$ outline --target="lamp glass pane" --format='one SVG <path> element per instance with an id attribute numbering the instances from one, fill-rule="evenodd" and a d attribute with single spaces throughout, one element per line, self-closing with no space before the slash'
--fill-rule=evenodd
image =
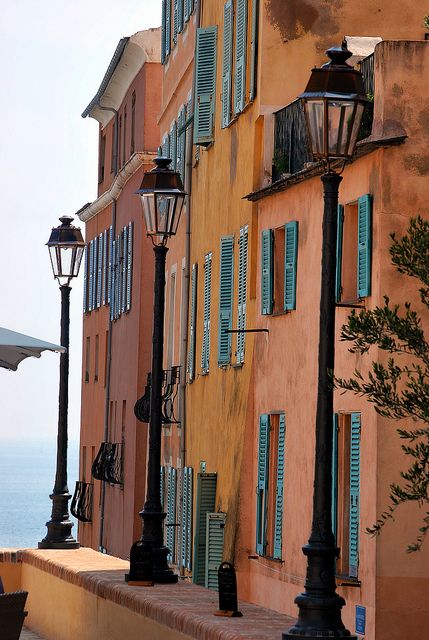
<path id="1" fill-rule="evenodd" d="M 174 214 L 174 208 L 176 196 L 172 194 L 160 193 L 156 193 L 157 205 L 157 212 L 158 216 L 157 223 L 157 235 L 166 235 L 170 234 L 170 229 L 172 218 Z"/>
<path id="2" fill-rule="evenodd" d="M 364 104 L 358 102 L 356 109 L 353 126 L 349 143 L 348 155 L 353 155 L 357 140 L 364 111 Z"/>
<path id="3" fill-rule="evenodd" d="M 311 146 L 313 155 L 316 156 L 324 155 L 324 100 L 319 100 L 307 99 L 305 102 L 305 107 L 307 114 L 307 119 L 310 132 Z"/>
<path id="4" fill-rule="evenodd" d="M 80 246 L 75 248 L 75 253 L 74 268 L 73 277 L 77 277 L 78 276 L 84 250 L 84 247 Z"/>
<path id="5" fill-rule="evenodd" d="M 172 228 L 172 234 L 176 234 L 181 215 L 185 198 L 185 194 L 180 194 L 182 195 L 177 196 L 175 211 L 174 225 Z"/>
<path id="6" fill-rule="evenodd" d="M 342 100 L 328 100 L 328 157 L 343 157 L 348 155 L 348 143 L 353 125 L 354 102 Z"/>
<path id="7" fill-rule="evenodd" d="M 147 233 L 148 235 L 152 235 L 156 232 L 155 215 L 155 201 L 154 194 L 152 193 L 150 194 L 142 194 L 141 199 L 143 210 Z"/>
<path id="8" fill-rule="evenodd" d="M 55 246 L 49 246 L 48 248 L 51 261 L 52 268 L 54 276 L 54 277 L 58 277 L 59 267 L 57 257 L 57 247 Z"/>

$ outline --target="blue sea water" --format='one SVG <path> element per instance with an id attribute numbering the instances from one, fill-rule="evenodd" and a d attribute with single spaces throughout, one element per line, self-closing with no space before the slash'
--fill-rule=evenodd
<path id="1" fill-rule="evenodd" d="M 55 479 L 56 457 L 55 445 L 46 445 L 46 443 L 27 443 L 3 442 L 0 446 L 0 547 L 28 548 L 35 547 L 46 535 L 46 522 L 50 519 L 52 504 L 49 496 L 53 489 Z M 78 475 L 78 451 L 76 445 L 70 445 L 68 453 L 68 488 L 72 495 Z M 73 518 L 74 524 L 72 531 L 73 535 L 77 538 L 77 525 Z"/>

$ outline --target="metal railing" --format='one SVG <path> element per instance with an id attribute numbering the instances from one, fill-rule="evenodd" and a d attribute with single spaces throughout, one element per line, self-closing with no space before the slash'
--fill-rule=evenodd
<path id="1" fill-rule="evenodd" d="M 178 424 L 179 422 L 176 416 L 176 399 L 178 394 L 180 375 L 180 366 L 173 366 L 171 369 L 163 370 L 162 410 L 162 424 Z M 148 372 L 145 391 L 142 397 L 138 399 L 134 407 L 134 412 L 136 417 L 139 421 L 148 423 L 150 420 L 150 402 L 151 374 Z"/>
<path id="2" fill-rule="evenodd" d="M 300 99 L 298 99 L 296 100 L 274 114 L 275 118 L 274 143 L 273 174 L 273 181 L 279 179 L 282 174 L 293 174 L 298 172 L 305 168 L 306 163 L 312 162 L 313 159 L 310 150 L 304 112 Z"/>
<path id="3" fill-rule="evenodd" d="M 123 443 L 102 442 L 99 450 L 94 460 L 92 467 L 92 476 L 96 479 L 114 484 L 123 485 Z"/>
<path id="4" fill-rule="evenodd" d="M 362 140 L 370 135 L 372 131 L 373 118 L 375 85 L 374 78 L 374 52 L 359 62 L 360 70 L 363 76 L 365 91 L 366 95 L 370 102 L 366 104 L 358 137 L 358 140 Z"/>
<path id="5" fill-rule="evenodd" d="M 83 522 L 92 522 L 93 491 L 93 484 L 77 480 L 74 493 L 71 504 L 70 511 L 74 517 Z"/>

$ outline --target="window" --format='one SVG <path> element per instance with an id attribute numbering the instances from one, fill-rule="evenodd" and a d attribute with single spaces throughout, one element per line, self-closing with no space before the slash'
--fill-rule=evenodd
<path id="1" fill-rule="evenodd" d="M 267 229 L 262 232 L 261 255 L 261 311 L 263 315 L 268 315 L 296 309 L 297 256 L 298 250 L 298 221 L 291 221 L 276 229 Z"/>
<path id="2" fill-rule="evenodd" d="M 259 424 L 258 463 L 257 502 L 256 509 L 256 550 L 259 555 L 278 559 L 282 558 L 283 491 L 285 464 L 285 413 L 277 414 L 261 414 Z"/>
<path id="3" fill-rule="evenodd" d="M 98 382 L 99 376 L 99 335 L 98 333 L 95 337 L 95 347 L 94 368 L 94 382 Z"/>
<path id="4" fill-rule="evenodd" d="M 235 43 L 235 60 L 234 83 L 234 113 L 238 114 L 244 109 L 246 96 L 246 74 L 247 58 L 246 54 L 247 44 L 247 6 L 248 0 L 236 0 L 236 20 Z"/>
<path id="5" fill-rule="evenodd" d="M 181 528 L 180 551 L 179 561 L 181 566 L 189 570 L 192 568 L 191 559 L 192 535 L 192 515 L 193 493 L 193 469 L 190 467 L 184 467 L 182 472 L 183 498 L 181 513 Z"/>
<path id="6" fill-rule="evenodd" d="M 196 80 L 194 126 L 194 144 L 207 146 L 213 142 L 214 138 L 214 123 L 216 92 L 216 58 L 217 26 L 202 28 L 197 29 L 196 50 L 195 60 L 196 68 L 195 76 Z"/>
<path id="7" fill-rule="evenodd" d="M 171 273 L 170 278 L 169 303 L 168 323 L 167 344 L 167 369 L 171 369 L 174 362 L 174 340 L 175 318 L 176 289 L 176 266 L 174 266 Z"/>
<path id="8" fill-rule="evenodd" d="M 136 119 L 135 114 L 136 96 L 136 92 L 134 90 L 132 94 L 131 111 L 131 132 L 130 151 L 130 155 L 134 154 L 135 150 L 135 123 Z"/>
<path id="9" fill-rule="evenodd" d="M 90 338 L 89 335 L 86 339 L 85 360 L 85 382 L 89 382 L 90 376 Z"/>
<path id="10" fill-rule="evenodd" d="M 166 520 L 165 527 L 166 533 L 165 537 L 166 541 L 166 545 L 169 551 L 168 561 L 174 563 L 176 559 L 175 544 L 176 546 L 176 507 L 177 485 L 177 470 L 172 467 L 168 467 L 167 478 L 167 499 Z"/>
<path id="11" fill-rule="evenodd" d="M 100 184 L 104 181 L 105 167 L 105 158 L 106 140 L 106 136 L 100 133 L 100 137 L 99 160 L 99 166 L 98 183 Z"/>
<path id="12" fill-rule="evenodd" d="M 195 262 L 192 266 L 191 279 L 190 315 L 189 336 L 188 370 L 189 380 L 191 383 L 194 379 L 195 375 L 195 357 L 196 335 L 197 290 L 198 266 Z"/>
<path id="13" fill-rule="evenodd" d="M 123 228 L 118 236 L 113 241 L 113 231 L 111 231 L 110 238 L 111 243 L 109 255 L 109 293 L 108 298 L 110 306 L 110 314 L 111 320 L 116 320 L 124 313 L 131 309 L 132 284 L 132 273 L 133 259 L 132 255 L 133 245 L 133 222 L 131 222 Z"/>
<path id="14" fill-rule="evenodd" d="M 212 252 L 206 254 L 204 261 L 204 303 L 203 326 L 203 336 L 202 349 L 201 366 L 204 373 L 208 373 L 209 369 L 210 349 L 210 326 L 211 304 L 211 286 L 212 264 Z"/>
<path id="15" fill-rule="evenodd" d="M 194 557 L 192 579 L 194 584 L 205 586 L 207 549 L 207 514 L 214 513 L 216 504 L 216 497 L 217 473 L 198 473 L 197 478 L 196 510 L 195 517 Z"/>
<path id="16" fill-rule="evenodd" d="M 118 143 L 117 152 L 119 161 L 118 164 L 118 168 L 122 167 L 121 158 L 122 138 L 122 117 L 120 114 L 119 119 L 119 130 Z"/>
<path id="17" fill-rule="evenodd" d="M 114 173 L 116 169 L 117 154 L 116 139 L 116 125 L 113 121 L 112 132 L 111 157 L 111 173 Z"/>
<path id="18" fill-rule="evenodd" d="M 122 162 L 121 166 L 123 166 L 125 163 L 127 159 L 126 152 L 127 120 L 127 109 L 126 104 L 124 108 L 123 122 L 123 126 L 122 147 Z"/>
<path id="19" fill-rule="evenodd" d="M 88 296 L 88 253 L 89 249 L 87 244 L 84 249 L 84 272 L 83 295 L 83 312 L 86 313 L 89 311 Z"/>
<path id="20" fill-rule="evenodd" d="M 180 173 L 183 184 L 185 184 L 185 176 L 186 154 L 186 122 L 187 106 L 183 105 L 178 113 L 177 127 L 177 155 L 176 170 Z"/>
<path id="21" fill-rule="evenodd" d="M 360 449 L 361 417 L 360 413 L 354 412 L 352 413 L 342 413 L 334 415 L 334 428 L 332 476 L 332 515 L 333 529 L 340 552 L 340 557 L 337 562 L 337 574 L 353 578 L 358 577 L 359 546 L 360 479 Z"/>
<path id="22" fill-rule="evenodd" d="M 338 206 L 337 249 L 336 295 L 337 302 L 345 304 L 355 302 L 371 294 L 371 249 L 372 227 L 372 199 L 370 194 L 360 197 L 357 201 Z"/>
<path id="23" fill-rule="evenodd" d="M 223 43 L 222 81 L 222 119 L 221 126 L 224 128 L 228 126 L 230 122 L 231 112 L 232 73 L 233 30 L 233 5 L 232 0 L 228 0 L 224 6 L 224 20 Z"/>
<path id="24" fill-rule="evenodd" d="M 219 302 L 218 339 L 218 364 L 222 366 L 230 363 L 231 349 L 231 334 L 227 332 L 232 329 L 232 311 L 233 289 L 234 235 L 221 237 L 220 250 L 220 279 Z"/>
<path id="25" fill-rule="evenodd" d="M 238 285 L 238 316 L 237 329 L 243 333 L 237 333 L 237 339 L 236 354 L 237 364 L 244 364 L 245 339 L 246 317 L 247 281 L 248 249 L 248 224 L 240 228 L 239 247 Z"/>

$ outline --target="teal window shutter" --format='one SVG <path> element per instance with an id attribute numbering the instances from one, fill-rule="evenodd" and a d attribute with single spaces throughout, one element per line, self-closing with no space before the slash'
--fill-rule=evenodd
<path id="1" fill-rule="evenodd" d="M 191 560 L 192 534 L 192 517 L 193 495 L 193 469 L 190 467 L 185 467 L 182 472 L 183 484 L 183 498 L 181 520 L 181 549 L 180 558 L 181 566 L 190 570 L 192 569 Z"/>
<path id="2" fill-rule="evenodd" d="M 165 58 L 170 54 L 171 46 L 171 0 L 166 0 L 165 21 Z"/>
<path id="3" fill-rule="evenodd" d="M 279 414 L 279 421 L 278 443 L 277 452 L 277 471 L 276 494 L 275 506 L 274 529 L 274 550 L 273 557 L 277 559 L 282 559 L 282 535 L 284 490 L 283 492 L 284 482 L 285 460 L 285 414 Z"/>
<path id="4" fill-rule="evenodd" d="M 198 473 L 197 478 L 196 512 L 195 523 L 194 555 L 192 579 L 193 583 L 205 586 L 206 545 L 207 513 L 215 512 L 217 474 L 213 473 L 204 474 Z"/>
<path id="5" fill-rule="evenodd" d="M 350 497 L 349 520 L 349 575 L 356 578 L 358 574 L 359 531 L 360 489 L 360 442 L 361 420 L 360 413 L 351 413 L 351 420 L 350 451 Z"/>
<path id="6" fill-rule="evenodd" d="M 204 373 L 209 372 L 210 346 L 210 331 L 211 299 L 211 284 L 212 262 L 212 252 L 206 254 L 204 264 L 204 305 L 203 328 L 203 338 L 202 353 L 201 366 Z"/>
<path id="7" fill-rule="evenodd" d="M 173 43 L 176 44 L 177 42 L 178 27 L 179 15 L 179 0 L 173 0 Z"/>
<path id="8" fill-rule="evenodd" d="M 166 56 L 165 43 L 166 45 L 166 4 L 167 0 L 162 0 L 162 14 L 161 43 L 161 63 L 164 64 Z"/>
<path id="9" fill-rule="evenodd" d="M 107 262 L 108 250 L 108 241 L 107 230 L 104 230 L 103 235 L 103 274 L 102 279 L 103 277 L 102 286 L 102 305 L 105 305 L 107 301 L 108 279 L 108 266 Z"/>
<path id="10" fill-rule="evenodd" d="M 183 184 L 185 181 L 186 141 L 186 107 L 184 104 L 179 111 L 178 116 L 178 130 L 177 153 L 177 159 L 176 168 L 180 173 Z"/>
<path id="11" fill-rule="evenodd" d="M 132 293 L 132 284 L 133 252 L 133 222 L 131 221 L 128 225 L 128 234 L 127 257 L 127 261 L 126 278 L 127 282 L 126 287 L 126 311 L 130 311 L 131 307 Z"/>
<path id="12" fill-rule="evenodd" d="M 231 334 L 227 333 L 232 327 L 232 311 L 233 289 L 233 270 L 234 256 L 233 252 L 234 244 L 234 236 L 225 236 L 221 238 L 220 247 L 220 279 L 219 302 L 218 342 L 218 364 L 222 365 L 230 363 L 231 347 Z"/>
<path id="13" fill-rule="evenodd" d="M 122 230 L 121 239 L 121 269 L 122 273 L 121 286 L 121 305 L 120 310 L 121 314 L 125 312 L 126 306 L 127 275 L 127 261 L 128 239 L 128 228 L 127 226 Z"/>
<path id="14" fill-rule="evenodd" d="M 205 587 L 211 589 L 218 591 L 218 569 L 223 560 L 224 537 L 224 532 L 226 513 L 206 513 L 206 552 L 205 575 Z"/>
<path id="15" fill-rule="evenodd" d="M 195 102 L 194 125 L 194 143 L 206 146 L 210 144 L 214 138 L 215 89 L 216 81 L 216 56 L 217 26 L 210 26 L 212 27 L 200 28 L 197 31 L 195 63 L 196 67 L 195 75 L 196 83 Z"/>
<path id="16" fill-rule="evenodd" d="M 264 315 L 272 314 L 273 306 L 273 229 L 267 229 L 262 231 L 261 262 L 261 313 Z"/>
<path id="17" fill-rule="evenodd" d="M 116 241 L 116 250 L 115 273 L 115 319 L 118 319 L 120 314 L 121 296 L 122 287 L 121 286 L 121 278 L 122 274 L 121 265 L 121 249 L 122 245 L 121 238 L 121 234 L 118 234 Z"/>
<path id="18" fill-rule="evenodd" d="M 112 241 L 110 254 L 111 266 L 111 275 L 110 282 L 111 280 L 110 303 L 110 319 L 112 322 L 115 318 L 116 296 L 116 240 L 114 240 L 112 235 Z"/>
<path id="19" fill-rule="evenodd" d="M 335 542 L 337 539 L 337 526 L 338 498 L 338 414 L 333 414 L 333 433 L 332 456 L 332 485 L 331 508 L 331 512 L 332 528 Z"/>
<path id="20" fill-rule="evenodd" d="M 246 84 L 246 58 L 247 36 L 247 6 L 248 0 L 237 0 L 236 11 L 236 28 L 235 51 L 235 81 L 234 85 L 235 106 L 234 110 L 236 115 L 243 110 L 245 104 Z"/>
<path id="21" fill-rule="evenodd" d="M 259 15 L 259 0 L 252 0 L 251 46 L 250 77 L 250 94 L 249 98 L 252 102 L 256 96 L 257 84 L 257 68 L 258 46 L 258 37 Z"/>
<path id="22" fill-rule="evenodd" d="M 342 257 L 343 235 L 344 209 L 344 205 L 338 205 L 337 214 L 337 229 L 336 252 L 336 270 L 335 293 L 335 298 L 338 303 L 341 299 L 342 291 L 342 282 L 341 278 L 342 268 Z"/>
<path id="23" fill-rule="evenodd" d="M 233 7 L 232 0 L 227 0 L 224 6 L 224 21 L 223 44 L 222 80 L 222 120 L 221 125 L 223 129 L 228 126 L 230 122 L 231 110 L 232 67 L 233 33 Z"/>
<path id="24" fill-rule="evenodd" d="M 160 470 L 160 500 L 162 509 L 164 508 L 164 504 L 165 484 L 165 467 L 161 465 Z"/>
<path id="25" fill-rule="evenodd" d="M 97 273 L 97 308 L 101 307 L 102 297 L 102 279 L 103 257 L 103 236 L 101 233 L 98 238 L 98 250 Z"/>
<path id="26" fill-rule="evenodd" d="M 166 545 L 169 550 L 168 560 L 171 562 L 175 562 L 175 542 L 176 534 L 175 536 L 176 528 L 176 508 L 177 472 L 175 468 L 168 467 L 167 498 L 166 534 Z"/>
<path id="27" fill-rule="evenodd" d="M 98 235 L 92 240 L 93 246 L 93 251 L 92 274 L 92 299 L 91 306 L 92 310 L 96 309 L 97 299 L 97 269 L 98 247 Z"/>
<path id="28" fill-rule="evenodd" d="M 171 127 L 170 134 L 170 157 L 172 161 L 170 167 L 176 170 L 177 158 L 177 123 L 178 122 L 174 121 Z"/>
<path id="29" fill-rule="evenodd" d="M 358 297 L 361 298 L 371 295 L 371 246 L 372 224 L 372 207 L 371 196 L 368 194 L 358 198 L 358 254 L 357 283 Z"/>
<path id="30" fill-rule="evenodd" d="M 87 314 L 88 308 L 88 245 L 86 245 L 84 251 L 84 273 L 83 296 L 83 312 Z"/>
<path id="31" fill-rule="evenodd" d="M 184 0 L 184 21 L 187 22 L 188 22 L 193 8 L 192 5 L 193 0 Z"/>
<path id="32" fill-rule="evenodd" d="M 285 224 L 285 252 L 284 275 L 284 310 L 292 310 L 296 309 L 296 289 L 297 267 L 298 239 L 298 221 L 293 221 Z"/>
<path id="33" fill-rule="evenodd" d="M 240 228 L 239 249 L 239 262 L 238 285 L 238 329 L 244 331 L 246 327 L 247 285 L 248 251 L 248 224 Z M 237 333 L 237 363 L 241 364 L 244 362 L 245 340 L 245 333 Z"/>
<path id="34" fill-rule="evenodd" d="M 256 550 L 259 555 L 265 555 L 266 543 L 266 526 L 267 504 L 267 493 L 269 477 L 269 448 L 270 426 L 270 416 L 267 414 L 261 414 L 259 422 L 259 437 L 258 460 L 258 475 L 257 494 L 256 517 Z"/>
<path id="35" fill-rule="evenodd" d="M 183 30 L 184 24 L 184 0 L 178 0 L 178 31 L 180 34 Z"/>
<path id="36" fill-rule="evenodd" d="M 191 278 L 191 303 L 190 316 L 189 339 L 188 366 L 189 381 L 193 381 L 195 376 L 195 358 L 196 336 L 196 322 L 197 300 L 197 288 L 198 266 L 195 262 L 192 267 Z"/>
<path id="37" fill-rule="evenodd" d="M 113 228 L 114 227 L 110 226 L 109 231 L 109 249 L 108 272 L 108 280 L 107 303 L 111 304 L 112 295 L 113 291 L 112 287 L 113 269 Z"/>

